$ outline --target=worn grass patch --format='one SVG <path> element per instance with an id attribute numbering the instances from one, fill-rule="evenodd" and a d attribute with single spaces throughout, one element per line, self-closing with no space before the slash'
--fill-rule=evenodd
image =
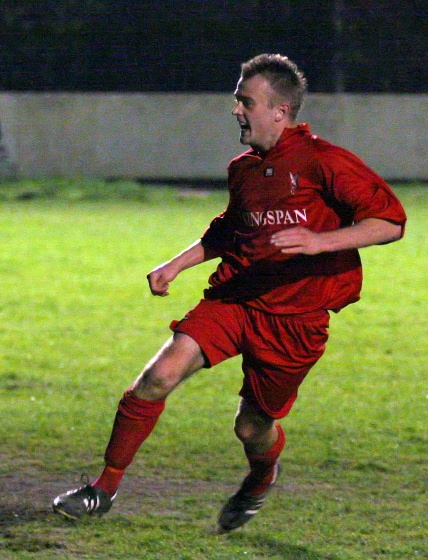
<path id="1" fill-rule="evenodd" d="M 18 193 L 47 189 L 40 183 L 0 186 L 1 211 L 0 308 L 0 484 L 0 558 L 7 560 L 91 559 L 271 560 L 389 560 L 428 557 L 426 541 L 427 361 L 426 213 L 428 190 L 415 185 L 396 189 L 409 214 L 408 234 L 400 243 L 362 250 L 366 281 L 362 301 L 333 316 L 328 351 L 305 382 L 292 413 L 283 423 L 289 438 L 283 458 L 283 476 L 262 512 L 245 528 L 229 535 L 216 535 L 216 517 L 224 500 L 236 488 L 247 469 L 240 446 L 233 436 L 232 425 L 241 379 L 239 358 L 197 374 L 173 394 L 152 438 L 143 446 L 125 478 L 114 508 L 106 517 L 68 524 L 51 513 L 51 498 L 78 483 L 83 471 L 94 477 L 99 471 L 117 402 L 126 387 L 169 334 L 169 321 L 180 317 L 199 300 L 213 262 L 183 273 L 173 284 L 170 298 L 152 298 L 146 285 L 146 272 L 196 239 L 227 201 L 225 192 L 180 191 L 176 189 L 122 185 L 122 193 L 98 182 L 96 197 L 90 195 L 95 186 L 70 181 L 40 196 L 23 196 Z"/>

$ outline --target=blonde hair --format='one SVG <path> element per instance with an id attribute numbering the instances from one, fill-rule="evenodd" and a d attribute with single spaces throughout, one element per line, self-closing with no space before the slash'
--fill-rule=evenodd
<path id="1" fill-rule="evenodd" d="M 296 64 L 287 57 L 279 54 L 261 54 L 241 64 L 241 76 L 242 80 L 246 80 L 256 75 L 261 75 L 267 80 L 273 91 L 279 99 L 288 101 L 290 105 L 290 119 L 295 120 L 302 105 L 304 95 L 307 90 L 307 82 L 303 73 L 298 68 Z M 272 99 L 273 105 L 276 100 Z"/>

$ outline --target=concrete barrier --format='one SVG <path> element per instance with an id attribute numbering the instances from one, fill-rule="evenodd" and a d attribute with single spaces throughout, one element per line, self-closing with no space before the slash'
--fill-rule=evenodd
<path id="1" fill-rule="evenodd" d="M 124 177 L 157 180 L 177 179 L 184 180 L 220 180 L 225 178 L 228 161 L 244 149 L 239 143 L 239 132 L 235 119 L 230 113 L 234 103 L 233 94 L 184 94 L 94 93 L 84 94 L 52 93 L 1 93 L 0 98 L 0 120 L 1 128 L 0 165 L 5 176 L 8 170 L 21 178 L 50 177 Z M 356 153 L 387 180 L 428 180 L 428 95 L 411 95 L 309 94 L 299 120 L 309 122 L 313 132 Z"/>

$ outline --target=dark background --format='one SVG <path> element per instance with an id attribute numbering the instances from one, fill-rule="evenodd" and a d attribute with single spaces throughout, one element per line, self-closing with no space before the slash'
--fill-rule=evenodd
<path id="1" fill-rule="evenodd" d="M 25 91 L 46 91 L 231 92 L 235 86 L 241 62 L 261 52 L 281 52 L 296 62 L 307 75 L 310 92 L 383 92 L 428 93 L 428 2 L 419 0 L 297 0 L 286 2 L 267 0 L 156 0 L 2 0 L 0 11 L 0 90 Z"/>

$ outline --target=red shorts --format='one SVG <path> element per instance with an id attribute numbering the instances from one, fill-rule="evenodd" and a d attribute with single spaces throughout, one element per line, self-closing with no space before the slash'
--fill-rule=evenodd
<path id="1" fill-rule="evenodd" d="M 288 316 L 268 314 L 253 308 L 233 303 L 224 303 L 218 300 L 201 300 L 201 302 L 180 321 L 173 321 L 170 326 L 173 331 L 187 334 L 197 342 L 205 356 L 209 368 L 229 358 L 242 354 L 242 367 L 244 374 L 243 386 L 239 394 L 248 402 L 262 410 L 271 417 L 278 419 L 287 415 L 297 397 L 298 388 L 308 372 L 323 354 L 328 337 L 329 313 L 323 310 L 305 314 Z"/>

